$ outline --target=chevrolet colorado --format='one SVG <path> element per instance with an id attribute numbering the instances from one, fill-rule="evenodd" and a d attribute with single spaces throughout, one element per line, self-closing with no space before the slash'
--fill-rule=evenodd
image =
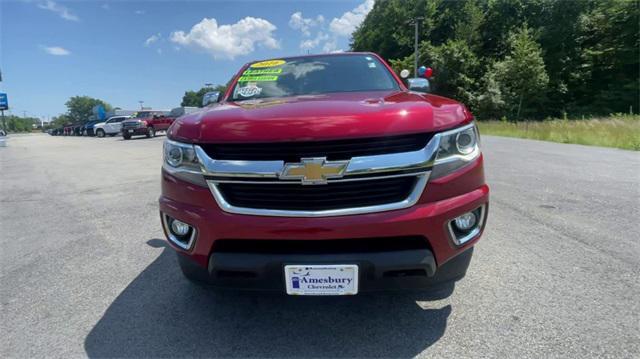
<path id="1" fill-rule="evenodd" d="M 485 182 L 479 136 L 473 117 L 464 105 L 444 97 L 410 91 L 382 58 L 372 53 L 345 53 L 277 59 L 246 64 L 234 77 L 224 96 L 214 95 L 215 103 L 197 112 L 179 118 L 170 126 L 164 145 L 161 181 L 160 214 L 163 230 L 175 251 L 184 276 L 195 282 L 240 289 L 274 290 L 293 295 L 351 295 L 367 291 L 398 289 L 423 289 L 457 281 L 465 275 L 476 243 L 484 230 L 488 211 L 489 189 Z"/>

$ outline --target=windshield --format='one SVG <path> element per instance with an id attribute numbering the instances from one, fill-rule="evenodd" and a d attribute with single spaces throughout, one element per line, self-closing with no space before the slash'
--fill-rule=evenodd
<path id="1" fill-rule="evenodd" d="M 136 112 L 135 118 L 144 118 L 151 117 L 151 112 L 147 111 Z"/>
<path id="2" fill-rule="evenodd" d="M 232 93 L 231 100 L 236 101 L 260 98 L 319 94 L 337 92 L 377 91 L 386 90 L 399 90 L 398 84 L 384 65 L 375 56 L 363 55 L 329 55 L 277 60 L 263 61 L 251 64 L 243 73 L 236 84 Z"/>

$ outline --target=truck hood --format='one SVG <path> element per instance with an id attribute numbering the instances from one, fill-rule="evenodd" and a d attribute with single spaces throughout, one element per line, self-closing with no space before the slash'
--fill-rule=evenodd
<path id="1" fill-rule="evenodd" d="M 463 105 L 455 101 L 437 96 L 401 91 L 376 91 L 374 92 L 340 93 L 226 102 L 179 118 L 171 126 L 168 133 L 169 137 L 175 140 L 192 143 L 304 141 L 388 136 L 413 133 L 441 131 L 471 121 L 471 116 Z"/>

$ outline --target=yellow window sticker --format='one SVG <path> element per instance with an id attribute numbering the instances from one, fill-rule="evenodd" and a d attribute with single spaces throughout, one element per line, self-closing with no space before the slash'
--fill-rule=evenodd
<path id="1" fill-rule="evenodd" d="M 259 76 L 246 76 L 242 75 L 238 80 L 240 82 L 247 82 L 252 81 L 250 82 L 270 81 L 277 81 L 278 77 L 279 76 L 263 76 L 265 75 Z"/>
<path id="2" fill-rule="evenodd" d="M 250 67 L 255 68 L 263 68 L 280 66 L 286 63 L 286 61 L 282 60 L 270 60 L 266 61 L 263 61 L 252 64 Z"/>
<path id="3" fill-rule="evenodd" d="M 282 68 L 266 68 L 264 69 L 248 69 L 243 72 L 243 75 L 273 75 L 282 73 Z"/>

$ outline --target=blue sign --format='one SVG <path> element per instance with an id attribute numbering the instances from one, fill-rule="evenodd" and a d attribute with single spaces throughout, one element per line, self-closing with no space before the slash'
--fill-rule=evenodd
<path id="1" fill-rule="evenodd" d="M 104 115 L 106 115 L 104 106 L 100 105 L 96 105 L 93 109 L 93 113 L 98 120 L 104 120 L 106 116 Z"/>
<path id="2" fill-rule="evenodd" d="M 7 94 L 5 93 L 0 93 L 0 110 L 7 110 L 8 108 L 8 103 Z"/>

